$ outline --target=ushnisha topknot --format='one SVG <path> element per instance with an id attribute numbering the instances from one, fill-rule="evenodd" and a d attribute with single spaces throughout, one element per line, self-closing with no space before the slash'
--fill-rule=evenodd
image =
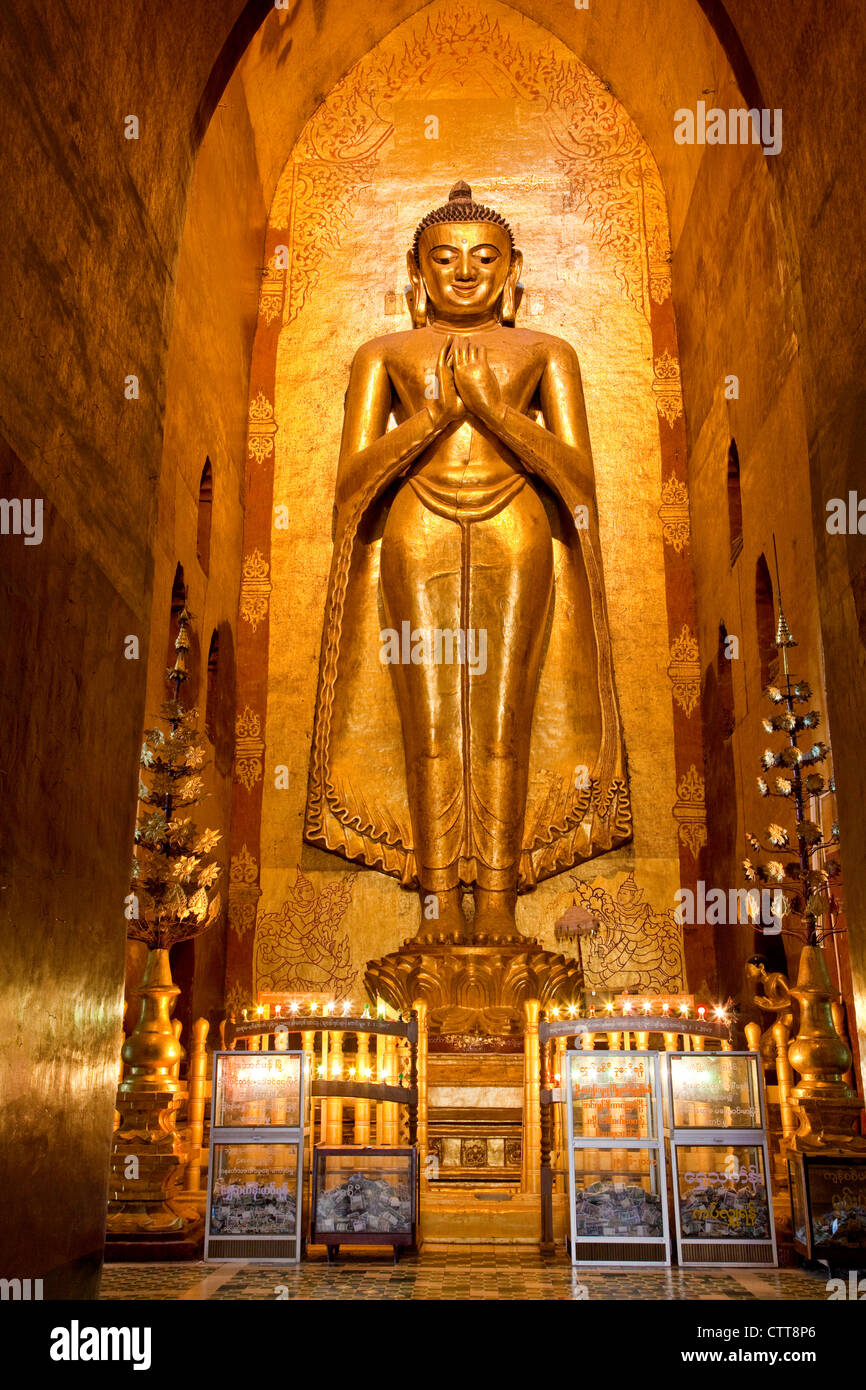
<path id="1" fill-rule="evenodd" d="M 416 265 L 419 264 L 418 249 L 421 234 L 427 227 L 441 223 L 453 223 L 465 221 L 488 222 L 501 227 L 507 232 L 513 252 L 514 238 L 510 226 L 501 214 L 490 208 L 473 201 L 471 187 L 464 181 L 460 180 L 450 190 L 448 202 L 428 213 L 419 224 L 415 233 L 412 250 Z"/>

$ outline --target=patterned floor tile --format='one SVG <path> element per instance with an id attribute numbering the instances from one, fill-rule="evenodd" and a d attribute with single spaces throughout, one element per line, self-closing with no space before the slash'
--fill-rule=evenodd
<path id="1" fill-rule="evenodd" d="M 575 1300 L 620 1301 L 762 1300 L 824 1301 L 827 1296 L 825 1275 L 803 1270 L 610 1270 L 574 1269 L 562 1255 L 546 1260 L 533 1251 L 453 1248 L 403 1258 L 397 1267 L 380 1255 L 369 1257 L 345 1253 L 338 1263 L 329 1265 L 324 1259 L 307 1259 L 299 1266 L 276 1266 L 251 1263 L 170 1265 L 110 1264 L 103 1271 L 101 1299 L 122 1300 L 319 1301 L 328 1300 L 450 1301 Z"/>

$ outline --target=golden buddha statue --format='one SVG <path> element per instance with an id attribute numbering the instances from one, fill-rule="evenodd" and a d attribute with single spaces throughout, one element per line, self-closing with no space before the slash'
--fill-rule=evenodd
<path id="1" fill-rule="evenodd" d="M 335 494 L 334 554 L 325 624 L 305 830 L 307 841 L 396 876 L 422 894 L 421 940 L 515 941 L 515 897 L 545 878 L 630 839 L 631 822 L 604 596 L 592 459 L 578 359 L 566 341 L 514 324 L 522 256 L 502 215 L 474 202 L 468 185 L 458 182 L 445 205 L 423 217 L 408 255 L 413 329 L 374 339 L 359 348 L 351 369 Z M 475 896 L 471 931 L 461 901 L 468 890 Z"/>

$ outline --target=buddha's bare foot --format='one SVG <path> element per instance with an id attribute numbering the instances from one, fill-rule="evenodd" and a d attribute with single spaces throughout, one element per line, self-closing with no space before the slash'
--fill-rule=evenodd
<path id="1" fill-rule="evenodd" d="M 474 896 L 475 900 L 475 912 L 473 938 L 475 943 L 519 941 L 523 939 L 516 926 L 515 915 L 516 891 L 499 891 L 476 888 Z"/>
<path id="2" fill-rule="evenodd" d="M 417 935 L 405 944 L 413 945 L 460 944 L 468 940 L 467 923 L 462 909 L 460 890 L 456 888 L 435 893 L 422 888 L 420 892 L 421 910 L 421 925 Z"/>

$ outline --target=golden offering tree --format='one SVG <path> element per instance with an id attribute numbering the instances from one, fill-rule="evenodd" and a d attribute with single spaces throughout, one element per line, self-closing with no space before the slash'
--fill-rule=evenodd
<path id="1" fill-rule="evenodd" d="M 764 840 L 750 833 L 746 837 L 750 850 L 764 862 L 742 861 L 747 881 L 774 886 L 778 897 L 773 913 L 783 921 L 781 930 L 803 942 L 796 984 L 788 993 L 799 1005 L 799 1030 L 788 1049 L 788 1059 L 801 1078 L 792 1095 L 797 1104 L 799 1127 L 790 1144 L 794 1149 L 845 1148 L 857 1142 L 852 1132 L 861 1109 L 859 1100 L 843 1077 L 853 1061 L 849 1046 L 837 1030 L 832 1007 L 841 997 L 830 979 L 823 944 L 828 937 L 845 929 L 838 922 L 838 902 L 833 888 L 841 875 L 841 864 L 835 853 L 840 836 L 834 820 L 828 838 L 807 803 L 835 793 L 834 777 L 825 770 L 831 757 L 830 745 L 814 736 L 820 725 L 820 712 L 812 706 L 812 686 L 790 674 L 787 652 L 797 644 L 785 619 L 780 596 L 775 645 L 782 655 L 783 678 L 779 685 L 768 685 L 764 692 L 776 711 L 762 721 L 765 730 L 786 740 L 780 748 L 766 748 L 762 758 L 765 775 L 757 778 L 760 795 L 779 798 L 788 803 L 793 829 L 774 822 L 766 828 Z M 806 738 L 813 740 L 808 748 L 800 747 Z"/>
<path id="2" fill-rule="evenodd" d="M 148 781 L 139 780 L 139 801 L 145 809 L 137 821 L 128 937 L 145 942 L 151 950 L 169 949 L 176 943 L 197 936 L 213 924 L 220 912 L 220 894 L 211 892 L 222 870 L 210 854 L 220 839 L 219 831 L 207 829 L 200 831 L 185 812 L 205 797 L 202 773 L 205 756 L 205 738 L 197 731 L 198 710 L 182 705 L 179 690 L 187 678 L 186 662 L 191 616 L 185 608 L 180 612 L 175 665 L 167 671 L 167 680 L 175 686 L 174 697 L 163 704 L 161 713 L 168 732 L 156 726 L 146 731 L 141 756 L 141 766 Z"/>
<path id="3" fill-rule="evenodd" d="M 184 1230 L 196 1217 L 170 1204 L 165 1191 L 185 1160 L 185 1150 L 175 1127 L 186 1088 L 178 1073 L 183 1051 L 170 1014 L 180 991 L 170 978 L 169 951 L 175 943 L 200 935 L 218 919 L 221 903 L 214 886 L 222 870 L 210 854 L 221 837 L 219 831 L 198 829 L 186 812 L 205 797 L 202 775 L 206 743 L 197 728 L 197 710 L 183 706 L 179 691 L 186 680 L 191 614 L 184 608 L 179 616 L 175 663 L 166 673 L 174 696 L 162 705 L 163 727 L 146 730 L 141 756 L 140 801 L 143 807 L 136 828 L 132 888 L 127 907 L 129 938 L 142 941 L 150 948 L 139 993 L 141 1004 L 139 1019 L 121 1051 L 127 1073 L 119 1088 L 117 1106 L 120 1117 L 113 1144 L 108 1227 L 111 1234 L 165 1234 Z"/>

